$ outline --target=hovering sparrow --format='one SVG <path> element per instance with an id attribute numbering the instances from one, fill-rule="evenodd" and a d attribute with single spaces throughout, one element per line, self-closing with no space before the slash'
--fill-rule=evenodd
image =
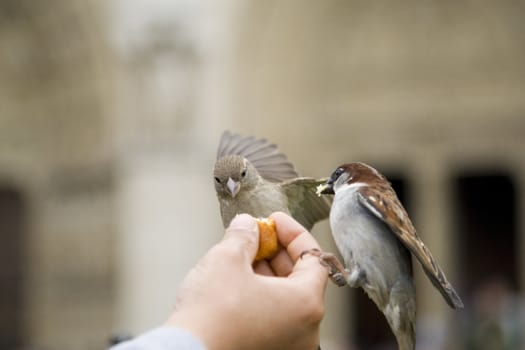
<path id="1" fill-rule="evenodd" d="M 411 350 L 415 349 L 415 317 L 416 313 L 415 290 L 411 261 L 411 253 L 419 260 L 425 273 L 447 302 L 454 309 L 464 307 L 462 302 L 429 250 L 420 239 L 406 212 L 386 178 L 373 168 L 363 163 L 349 163 L 337 168 L 326 183 L 318 187 L 318 194 L 335 194 L 330 215 L 330 223 L 334 239 L 348 269 L 344 268 L 334 255 L 314 250 L 304 252 L 319 256 L 323 264 L 329 267 L 332 280 L 340 285 L 347 284 L 352 287 L 361 287 L 384 314 L 396 338 L 400 350 Z"/>
<path id="2" fill-rule="evenodd" d="M 222 136 L 218 148 L 217 159 L 213 171 L 215 186 L 220 206 L 220 211 L 224 227 L 227 227 L 234 216 L 240 213 L 247 213 L 255 217 L 266 217 L 276 211 L 282 211 L 291 215 L 309 231 L 316 222 L 328 217 L 330 208 L 330 200 L 316 195 L 315 188 L 327 179 L 318 180 L 311 178 L 299 177 L 293 166 L 279 150 L 276 145 L 268 143 L 265 139 L 256 139 L 252 137 L 245 137 L 225 131 Z"/>

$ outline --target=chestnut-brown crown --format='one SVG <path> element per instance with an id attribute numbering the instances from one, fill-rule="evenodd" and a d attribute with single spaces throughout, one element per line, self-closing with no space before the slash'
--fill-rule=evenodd
<path id="1" fill-rule="evenodd" d="M 360 162 L 355 162 L 353 163 L 349 163 L 339 166 L 332 176 L 337 175 L 335 176 L 339 177 L 343 171 L 348 175 L 347 183 L 351 184 L 352 183 L 362 182 L 368 184 L 380 182 L 386 182 L 388 183 L 386 178 L 374 168 L 364 163 Z M 336 174 L 339 173 L 339 175 Z"/>

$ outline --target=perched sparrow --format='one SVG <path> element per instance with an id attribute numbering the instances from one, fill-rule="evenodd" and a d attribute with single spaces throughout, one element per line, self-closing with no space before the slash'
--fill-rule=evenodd
<path id="1" fill-rule="evenodd" d="M 328 217 L 330 208 L 330 200 L 316 195 L 315 188 L 326 180 L 318 180 L 311 178 L 299 177 L 293 166 L 274 144 L 270 144 L 265 140 L 252 137 L 244 137 L 225 131 L 222 136 L 218 148 L 217 159 L 213 171 L 215 186 L 220 206 L 220 211 L 224 227 L 227 227 L 234 216 L 240 213 L 247 213 L 255 217 L 266 217 L 276 211 L 282 211 L 291 215 L 309 231 L 316 222 Z"/>
<path id="2" fill-rule="evenodd" d="M 344 268 L 334 255 L 314 250 L 306 252 L 319 256 L 323 264 L 329 266 L 332 280 L 342 286 L 346 283 L 352 287 L 361 287 L 384 314 L 396 338 L 400 350 L 412 350 L 415 346 L 415 316 L 416 312 L 415 291 L 411 261 L 411 253 L 419 260 L 427 276 L 452 308 L 462 308 L 463 304 L 461 300 L 428 249 L 420 239 L 406 212 L 386 178 L 373 168 L 363 163 L 350 163 L 338 167 L 332 174 L 329 180 L 318 188 L 318 194 L 335 194 L 330 215 L 330 223 L 334 239 L 348 269 Z"/>

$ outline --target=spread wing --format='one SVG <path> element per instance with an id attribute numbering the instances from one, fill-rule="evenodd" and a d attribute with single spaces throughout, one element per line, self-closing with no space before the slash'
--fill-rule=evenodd
<path id="1" fill-rule="evenodd" d="M 418 235 L 405 210 L 397 198 L 393 189 L 389 186 L 385 186 L 380 189 L 365 186 L 358 189 L 358 194 L 359 202 L 377 217 L 384 222 L 397 237 L 412 253 L 419 261 L 422 266 L 424 271 L 434 285 L 440 292 L 449 305 L 453 308 L 462 308 L 463 304 L 460 298 L 452 286 L 447 280 L 443 272 L 429 250 L 424 244 Z"/>
<path id="2" fill-rule="evenodd" d="M 253 137 L 245 137 L 225 131 L 222 135 L 219 144 L 217 155 L 217 160 L 228 155 L 238 155 L 247 159 L 257 170 L 262 177 L 268 181 L 277 182 L 297 177 L 299 176 L 292 163 L 287 159 L 285 155 L 280 152 L 275 144 L 271 144 L 265 139 L 257 139 Z"/>
<path id="3" fill-rule="evenodd" d="M 317 180 L 312 178 L 301 177 L 303 178 L 297 178 L 283 182 L 281 185 L 288 199 L 288 207 L 291 215 L 308 230 L 310 230 L 316 222 L 328 218 L 332 201 L 331 196 L 323 196 L 319 197 L 316 193 L 316 187 L 321 184 L 325 183 L 327 179 L 321 179 Z"/>

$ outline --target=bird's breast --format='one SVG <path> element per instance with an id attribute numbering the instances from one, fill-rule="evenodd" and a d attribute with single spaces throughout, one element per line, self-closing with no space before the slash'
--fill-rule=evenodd
<path id="1" fill-rule="evenodd" d="M 376 282 L 380 284 L 392 285 L 401 274 L 411 274 L 411 262 L 409 253 L 386 225 L 359 202 L 357 195 L 357 190 L 349 189 L 344 191 L 336 193 L 330 215 L 330 222 L 335 242 L 347 265 L 352 261 L 356 262 L 362 268 L 366 270 L 368 279 L 382 279 Z"/>
<path id="2" fill-rule="evenodd" d="M 289 212 L 286 196 L 281 192 L 277 186 L 273 186 L 269 185 L 259 186 L 249 191 L 240 191 L 236 197 L 232 198 L 225 198 L 219 199 L 221 210 L 221 215 L 225 226 L 227 226 L 234 216 L 241 213 L 246 213 L 256 217 L 267 217 L 272 213 L 278 211 Z"/>

